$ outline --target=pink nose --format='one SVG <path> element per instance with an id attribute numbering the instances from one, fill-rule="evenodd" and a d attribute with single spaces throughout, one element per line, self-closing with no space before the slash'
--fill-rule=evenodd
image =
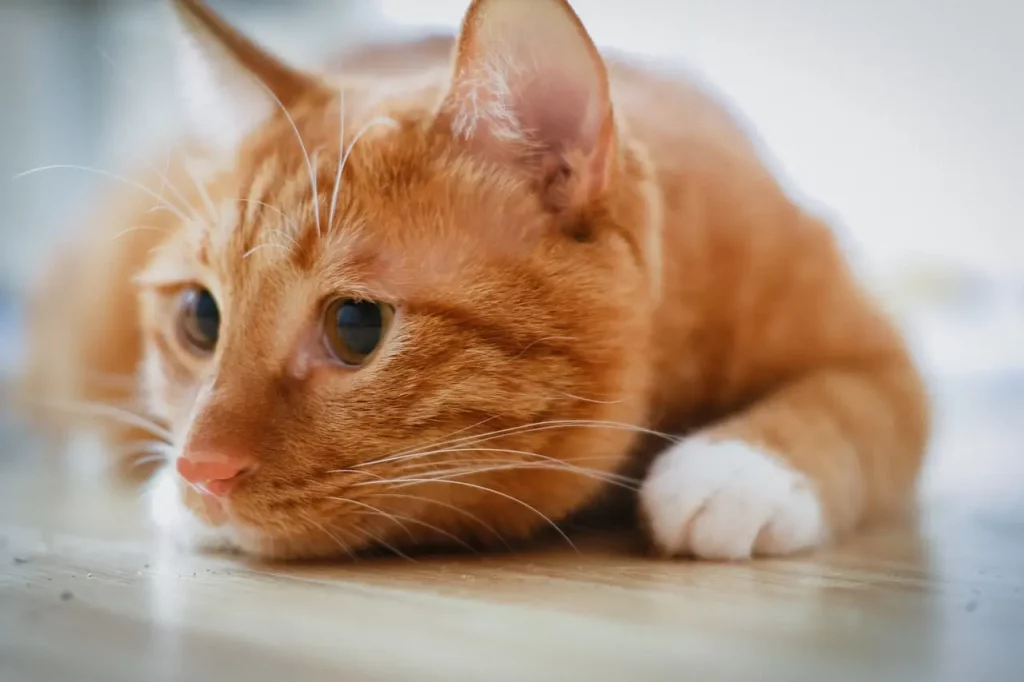
<path id="1" fill-rule="evenodd" d="M 238 454 L 227 454 L 219 452 L 193 452 L 179 458 L 176 464 L 178 473 L 188 482 L 217 497 L 226 496 L 240 479 L 255 468 L 256 463 L 252 458 Z"/>

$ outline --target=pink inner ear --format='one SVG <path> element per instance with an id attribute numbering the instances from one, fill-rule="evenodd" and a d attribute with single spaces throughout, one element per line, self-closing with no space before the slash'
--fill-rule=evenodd
<path id="1" fill-rule="evenodd" d="M 542 166 L 548 171 L 560 167 L 570 169 L 575 177 L 574 201 L 590 199 L 602 190 L 608 179 L 610 152 L 614 147 L 612 116 L 604 67 L 595 51 L 591 52 L 584 43 L 576 49 L 566 44 L 552 46 L 549 63 L 529 52 L 530 46 L 501 42 L 506 54 L 497 55 L 486 51 L 485 46 L 473 45 L 474 51 L 465 50 L 445 107 L 452 130 L 458 136 L 468 140 L 476 151 L 502 163 L 514 163 L 543 156 Z"/>
<path id="2" fill-rule="evenodd" d="M 615 137 L 606 71 L 600 55 L 566 0 L 475 0 L 467 15 L 459 42 L 452 88 L 442 109 L 442 118 L 456 136 L 469 141 L 476 151 L 501 162 L 539 161 L 543 172 L 572 170 L 574 186 L 570 193 L 579 199 L 592 196 L 607 184 Z"/>
<path id="3" fill-rule="evenodd" d="M 528 139 L 550 151 L 558 153 L 581 152 L 587 155 L 593 152 L 598 139 L 602 122 L 601 109 L 608 109 L 600 94 L 588 80 L 578 80 L 562 77 L 550 77 L 551 74 L 539 73 L 526 82 L 513 85 L 513 107 Z"/>

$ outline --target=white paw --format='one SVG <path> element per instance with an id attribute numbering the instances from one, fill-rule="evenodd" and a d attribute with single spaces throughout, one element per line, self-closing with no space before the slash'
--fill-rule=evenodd
<path id="1" fill-rule="evenodd" d="M 705 559 L 726 560 L 746 559 L 754 555 L 783 555 L 818 545 L 826 540 L 828 534 L 819 499 L 811 481 L 770 454 L 742 441 L 712 441 L 699 436 L 682 441 L 657 457 L 641 489 L 640 502 L 653 542 L 660 551 L 668 555 L 690 555 Z"/>

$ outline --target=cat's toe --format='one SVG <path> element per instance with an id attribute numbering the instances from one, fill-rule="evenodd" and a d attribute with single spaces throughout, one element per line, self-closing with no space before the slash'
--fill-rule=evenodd
<path id="1" fill-rule="evenodd" d="M 641 491 L 640 501 L 652 541 L 660 552 L 669 555 L 690 555 L 705 559 L 728 560 L 746 559 L 754 555 L 783 555 L 818 545 L 828 536 L 819 498 L 810 480 L 770 454 L 741 441 L 716 441 L 695 437 L 682 442 L 661 454 L 653 465 Z"/>

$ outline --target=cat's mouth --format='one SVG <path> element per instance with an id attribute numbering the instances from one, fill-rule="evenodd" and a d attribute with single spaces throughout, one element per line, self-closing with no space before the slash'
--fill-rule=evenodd
<path id="1" fill-rule="evenodd" d="M 189 484 L 184 488 L 185 503 L 200 519 L 212 526 L 218 527 L 227 523 L 230 518 L 227 501 L 223 498 L 213 494 L 199 485 Z"/>
<path id="2" fill-rule="evenodd" d="M 150 509 L 151 519 L 163 536 L 184 549 L 195 550 L 240 552 L 265 559 L 285 559 L 345 554 L 361 549 L 356 542 L 345 542 L 346 552 L 337 547 L 333 532 L 323 528 L 309 528 L 302 524 L 290 524 L 259 522 L 249 518 L 231 500 L 231 496 L 218 496 L 186 481 L 170 466 L 160 471 L 155 478 L 150 493 Z"/>

